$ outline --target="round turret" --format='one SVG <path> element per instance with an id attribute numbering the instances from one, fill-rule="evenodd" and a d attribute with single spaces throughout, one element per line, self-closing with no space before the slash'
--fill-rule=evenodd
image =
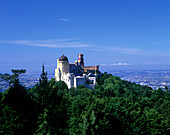
<path id="1" fill-rule="evenodd" d="M 68 59 L 65 55 L 64 57 L 64 53 L 59 59 L 59 61 L 68 61 Z"/>

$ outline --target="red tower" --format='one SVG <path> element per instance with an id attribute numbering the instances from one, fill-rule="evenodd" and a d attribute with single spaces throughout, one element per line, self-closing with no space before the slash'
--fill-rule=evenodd
<path id="1" fill-rule="evenodd" d="M 84 54 L 78 54 L 78 62 L 80 62 L 82 67 L 84 67 L 84 57 L 83 59 Z"/>

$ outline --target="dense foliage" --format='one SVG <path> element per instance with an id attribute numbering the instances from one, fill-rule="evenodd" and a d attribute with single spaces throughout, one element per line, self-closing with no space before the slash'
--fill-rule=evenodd
<path id="1" fill-rule="evenodd" d="M 94 90 L 85 88 L 84 86 L 80 86 L 77 88 L 68 89 L 67 85 L 63 81 L 56 82 L 53 78 L 48 82 L 47 74 L 44 70 L 44 65 L 39 83 L 32 88 L 27 90 L 24 86 L 21 85 L 18 78 L 19 74 L 13 80 L 11 84 L 5 93 L 0 93 L 0 134 L 6 135 L 10 134 L 21 135 L 33 134 L 42 135 L 69 134 L 96 135 L 107 135 L 111 134 L 126 135 L 132 134 L 136 135 L 141 134 L 158 134 L 162 135 L 170 133 L 169 125 L 170 123 L 170 93 L 161 89 L 155 91 L 151 88 L 147 86 L 141 86 L 137 84 L 122 80 L 118 77 L 105 73 L 100 76 L 97 80 L 97 84 Z M 13 74 L 24 72 L 18 70 L 13 72 Z"/>

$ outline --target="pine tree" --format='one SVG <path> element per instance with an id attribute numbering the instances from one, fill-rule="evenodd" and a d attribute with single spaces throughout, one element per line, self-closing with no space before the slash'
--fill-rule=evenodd
<path id="1" fill-rule="evenodd" d="M 43 62 L 42 71 L 42 72 L 40 76 L 41 76 L 41 79 L 39 81 L 40 84 L 43 84 L 44 87 L 47 83 L 48 81 L 47 75 L 47 71 L 46 73 L 45 70 L 44 64 Z"/>
<path id="2" fill-rule="evenodd" d="M 165 91 L 169 92 L 168 91 L 168 86 L 165 86 Z"/>
<path id="3" fill-rule="evenodd" d="M 35 134 L 33 135 L 50 135 L 50 128 L 48 124 L 47 118 L 48 114 L 47 116 L 48 111 L 49 110 L 45 109 L 43 110 L 43 114 L 40 114 L 39 119 L 38 123 L 37 121 L 38 125 L 38 129 L 37 129 Z"/>

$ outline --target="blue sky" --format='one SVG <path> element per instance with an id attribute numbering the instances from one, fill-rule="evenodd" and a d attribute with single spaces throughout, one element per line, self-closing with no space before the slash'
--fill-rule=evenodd
<path id="1" fill-rule="evenodd" d="M 170 0 L 31 0 L 27 1 L 19 0 L 0 0 L 0 72 L 9 72 L 11 68 L 24 68 L 28 71 L 40 71 L 42 63 L 44 62 L 49 72 L 52 72 L 56 66 L 56 59 L 64 53 L 68 57 L 70 62 L 74 62 L 77 58 L 78 53 L 84 53 L 85 61 L 85 65 L 91 65 L 100 64 L 102 68 L 108 66 L 117 69 L 123 68 L 125 69 L 132 68 L 133 66 L 146 68 L 150 66 L 150 69 L 157 67 L 161 69 L 169 69 L 170 61 Z"/>

